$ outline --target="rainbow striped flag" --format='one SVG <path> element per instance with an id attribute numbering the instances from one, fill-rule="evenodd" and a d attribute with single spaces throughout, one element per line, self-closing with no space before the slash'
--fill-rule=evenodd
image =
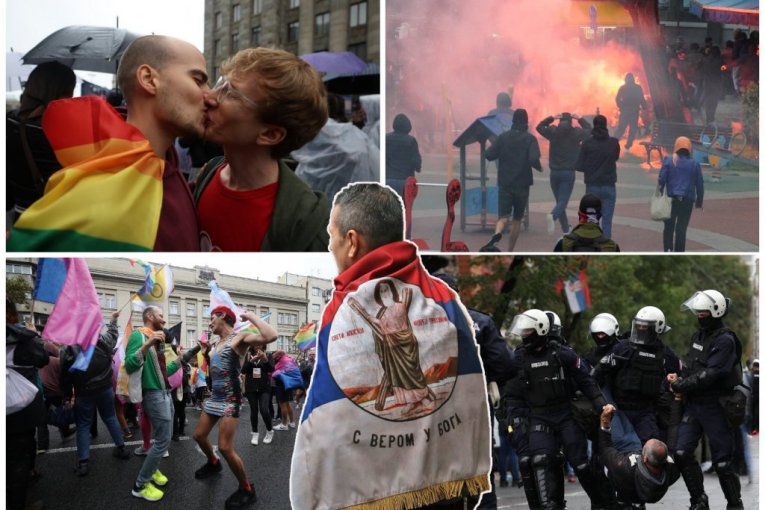
<path id="1" fill-rule="evenodd" d="M 300 351 L 305 351 L 315 347 L 316 345 L 316 323 L 314 320 L 302 328 L 298 331 L 294 338 L 296 342 L 297 346 Z"/>
<path id="2" fill-rule="evenodd" d="M 153 249 L 158 230 L 163 194 L 164 159 L 154 153 L 148 141 L 138 129 L 128 123 L 100 96 L 89 96 L 50 102 L 43 116 L 43 128 L 59 162 L 64 166 L 49 179 L 43 196 L 23 213 L 13 228 L 7 243 L 7 251 L 85 251 L 94 252 L 117 251 L 149 251 Z"/>

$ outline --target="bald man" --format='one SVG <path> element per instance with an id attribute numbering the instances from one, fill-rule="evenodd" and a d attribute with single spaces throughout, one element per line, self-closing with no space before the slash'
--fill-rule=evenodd
<path id="1" fill-rule="evenodd" d="M 668 489 L 679 477 L 680 473 L 668 451 L 667 445 L 658 439 L 649 439 L 643 447 L 641 452 L 622 453 L 615 448 L 611 439 L 611 420 L 616 409 L 612 404 L 604 406 L 600 421 L 599 442 L 601 459 L 608 472 L 607 476 L 617 493 L 617 498 L 620 503 L 635 504 L 656 503 L 665 495 Z"/>

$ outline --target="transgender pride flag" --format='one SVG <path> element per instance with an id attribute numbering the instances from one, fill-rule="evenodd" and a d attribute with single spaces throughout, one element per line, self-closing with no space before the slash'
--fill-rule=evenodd
<path id="1" fill-rule="evenodd" d="M 42 258 L 39 259 L 33 295 L 34 300 L 53 304 L 53 308 L 42 333 L 43 338 L 65 345 L 78 345 L 82 349 L 71 369 L 86 371 L 103 325 L 103 320 L 97 294 L 85 259 L 72 259 Z"/>
<path id="2" fill-rule="evenodd" d="M 578 275 L 570 274 L 565 284 L 565 294 L 570 309 L 572 313 L 580 313 L 591 307 L 586 271 L 581 270 Z"/>

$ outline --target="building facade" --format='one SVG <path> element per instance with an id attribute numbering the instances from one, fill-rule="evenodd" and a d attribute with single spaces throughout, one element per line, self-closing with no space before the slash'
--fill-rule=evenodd
<path id="1" fill-rule="evenodd" d="M 213 83 L 217 80 L 221 63 L 228 57 L 245 48 L 262 46 L 282 48 L 297 55 L 321 51 L 351 51 L 365 61 L 380 64 L 380 0 L 205 0 L 204 54 L 208 65 L 208 73 Z"/>
<path id="2" fill-rule="evenodd" d="M 305 288 L 305 296 L 307 300 L 307 322 L 320 322 L 325 305 L 329 302 L 334 285 L 332 280 L 325 279 L 312 276 L 306 276 L 289 273 L 286 273 L 278 278 L 279 283 L 291 286 L 299 286 Z"/>
<path id="3" fill-rule="evenodd" d="M 197 266 L 193 269 L 171 266 L 175 285 L 164 311 L 164 317 L 169 328 L 181 322 L 181 344 L 185 347 L 193 347 L 203 331 L 208 330 L 210 311 L 210 296 L 209 281 L 216 280 L 220 288 L 228 292 L 234 302 L 242 308 L 254 311 L 262 316 L 269 314 L 267 321 L 276 328 L 279 338 L 268 346 L 268 350 L 283 350 L 290 353 L 296 353 L 294 337 L 299 327 L 309 321 L 310 299 L 306 296 L 311 292 L 304 286 L 270 282 L 228 275 L 215 268 Z M 144 282 L 144 272 L 140 266 L 132 267 L 127 259 L 103 259 L 89 258 L 87 261 L 99 299 L 105 323 L 114 311 L 120 310 L 120 328 L 125 326 L 130 308 L 128 301 Z M 6 262 L 6 277 L 19 276 L 33 285 L 36 272 L 37 258 L 8 258 Z M 44 325 L 52 309 L 51 304 L 36 302 L 34 308 L 36 325 Z M 17 306 L 23 321 L 30 317 L 29 304 L 22 304 Z M 131 319 L 134 328 L 142 325 L 140 312 L 134 312 Z"/>

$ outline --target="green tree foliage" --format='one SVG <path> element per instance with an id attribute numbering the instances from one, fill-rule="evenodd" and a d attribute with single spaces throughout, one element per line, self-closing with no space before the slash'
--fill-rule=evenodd
<path id="1" fill-rule="evenodd" d="M 752 301 L 754 291 L 748 266 L 742 258 L 734 256 L 689 256 L 562 256 L 514 257 L 512 270 L 504 257 L 473 257 L 470 265 L 482 267 L 481 276 L 461 276 L 459 282 L 466 305 L 492 314 L 500 327 L 508 328 L 514 315 L 530 308 L 555 311 L 562 319 L 564 334 L 577 352 L 588 351 L 593 344 L 589 336 L 589 323 L 597 313 L 608 312 L 617 317 L 622 332 L 629 331 L 634 314 L 644 306 L 656 306 L 662 310 L 671 329 L 662 339 L 682 357 L 686 355 L 690 337 L 697 327 L 696 317 L 691 312 L 681 310 L 679 306 L 697 290 L 717 289 L 733 301 L 725 323 L 736 332 L 744 345 L 744 353 L 750 352 L 753 344 Z M 557 293 L 556 282 L 570 274 L 578 274 L 580 270 L 586 270 L 592 307 L 579 315 L 569 312 L 564 293 Z"/>
<path id="2" fill-rule="evenodd" d="M 33 289 L 30 283 L 20 276 L 6 277 L 6 297 L 16 304 L 26 303 L 28 299 L 26 295 L 31 294 Z"/>

